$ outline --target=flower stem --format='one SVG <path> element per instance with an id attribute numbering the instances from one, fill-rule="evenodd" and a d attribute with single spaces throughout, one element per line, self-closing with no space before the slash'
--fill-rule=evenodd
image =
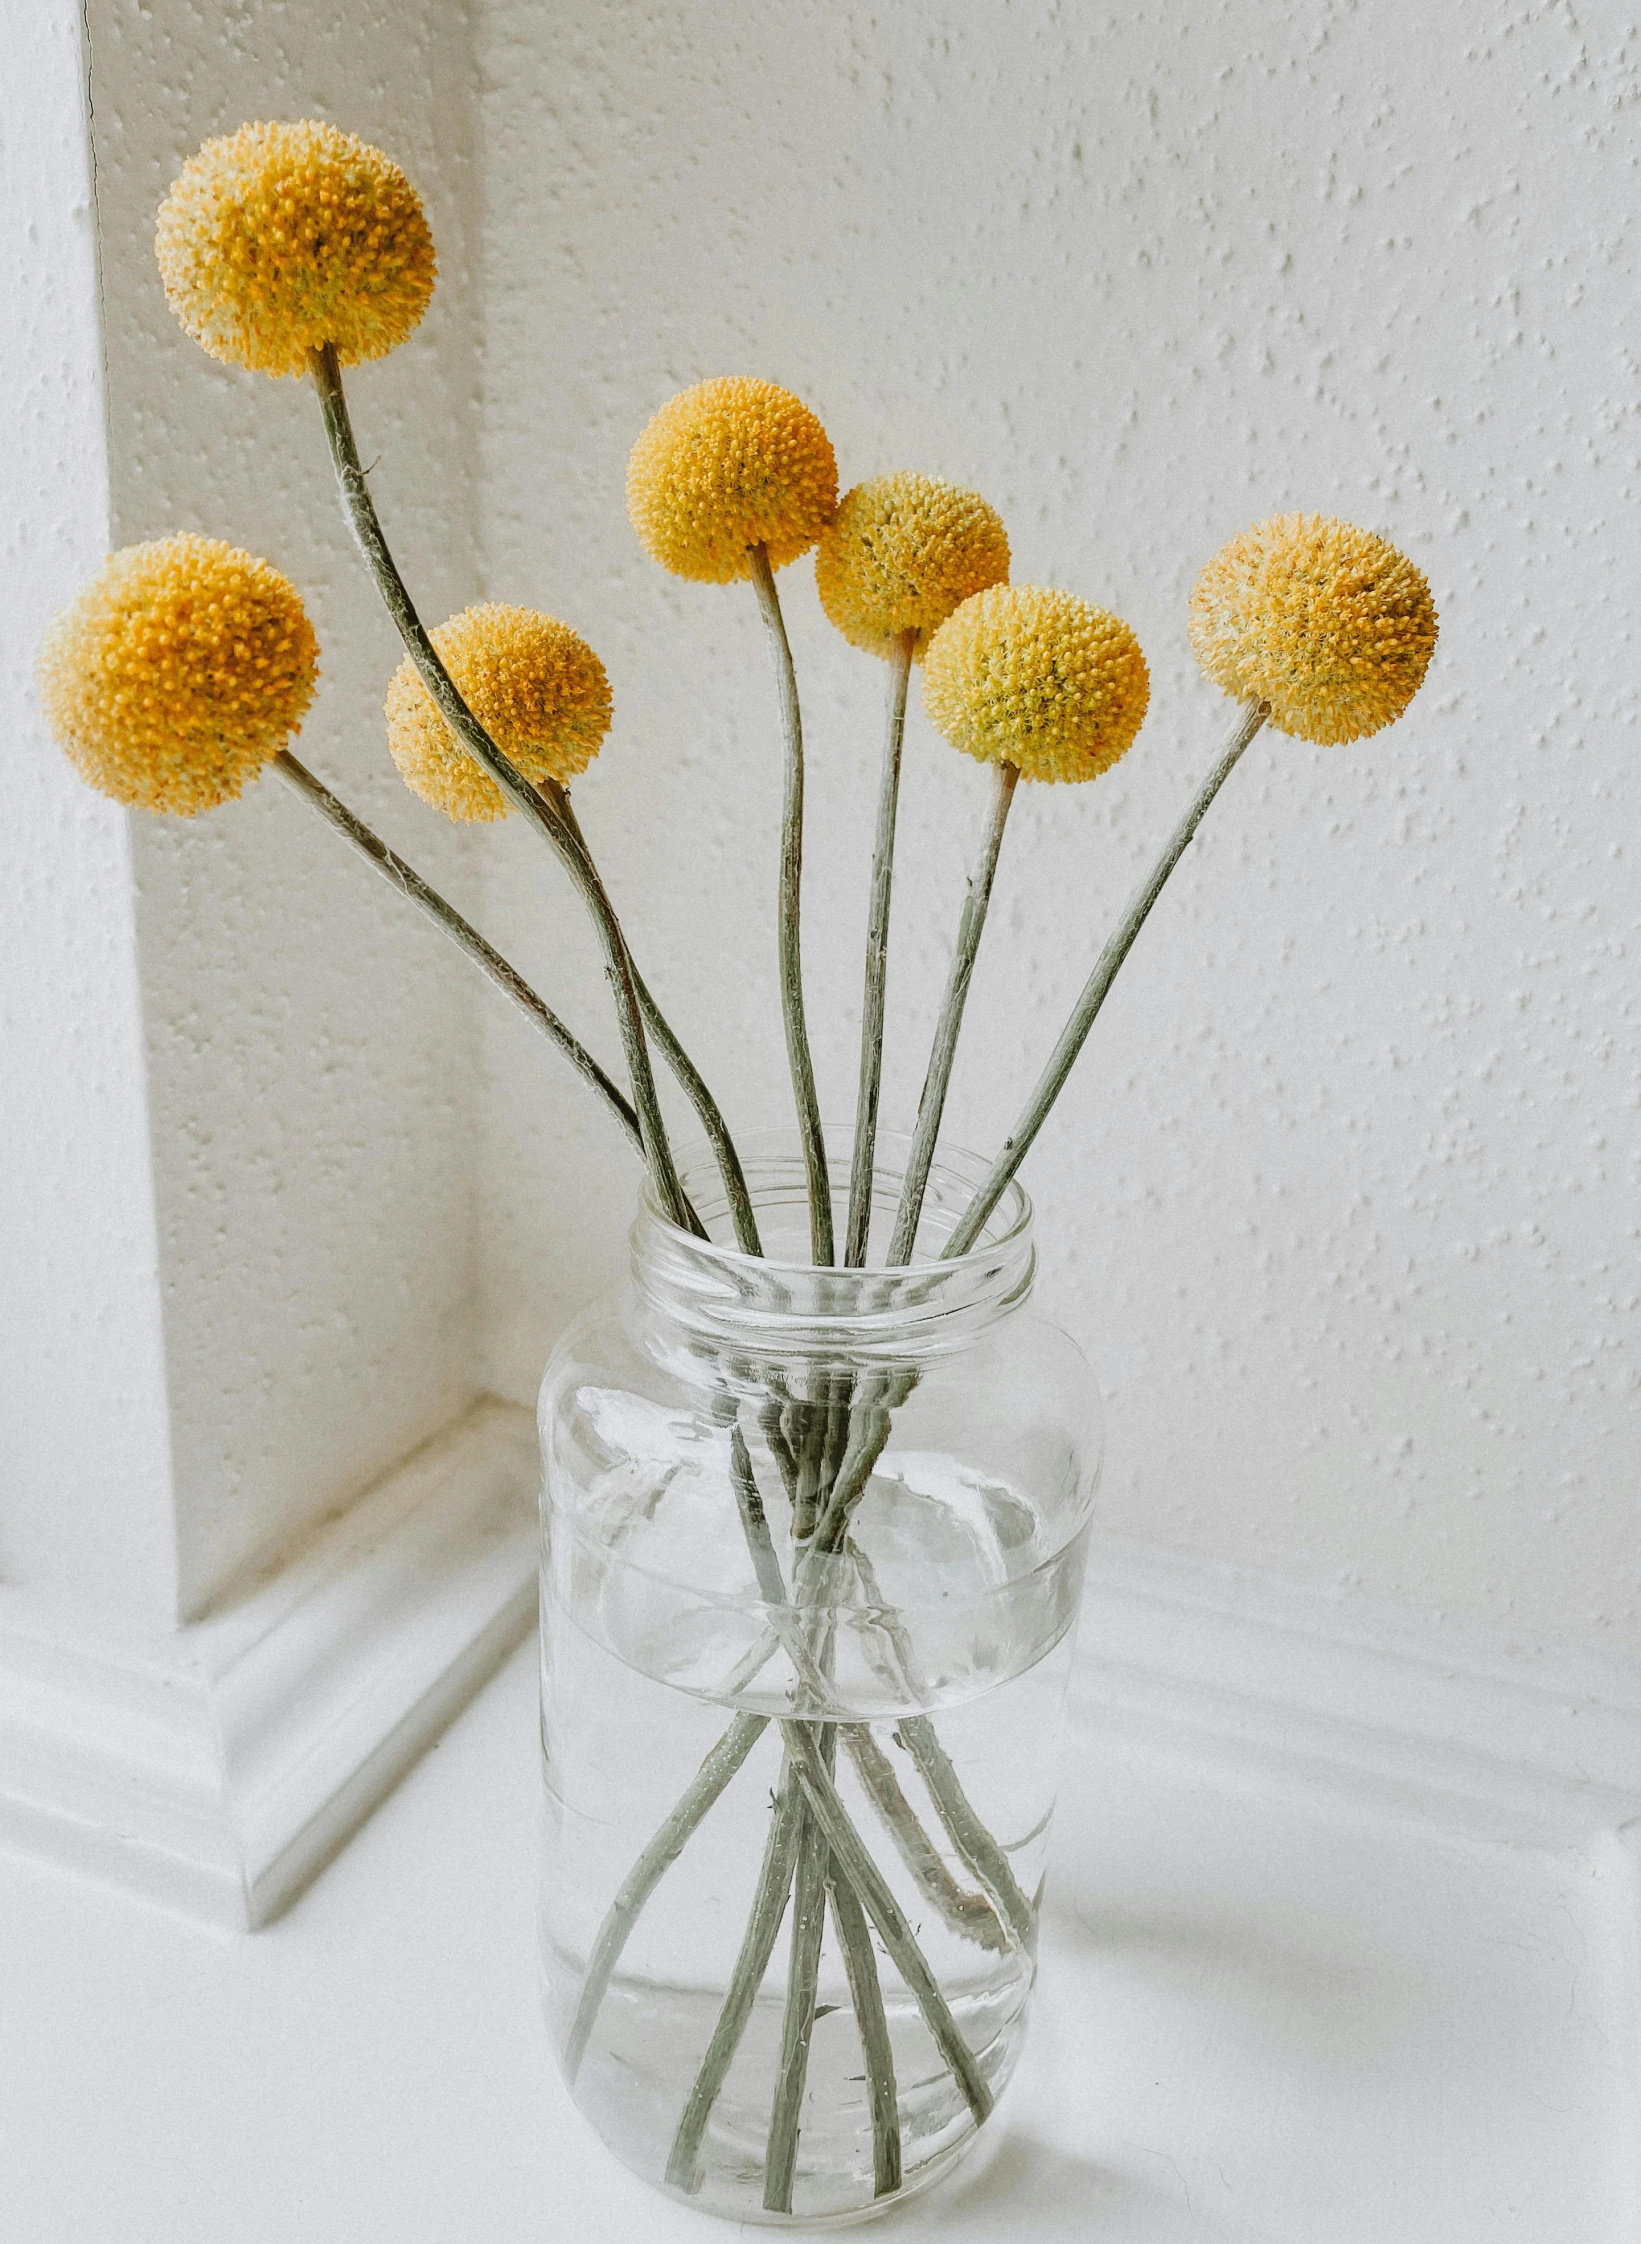
<path id="1" fill-rule="evenodd" d="M 874 2196 L 884 2196 L 900 2188 L 902 2177 L 902 2149 L 895 2067 L 876 1959 L 865 1914 L 853 1889 L 838 1874 L 835 1859 L 828 1858 L 827 1893 L 836 1925 L 865 2062 L 873 2136 Z"/>
<path id="2" fill-rule="evenodd" d="M 898 1732 L 922 1775 L 939 1817 L 960 1857 L 989 1894 L 1019 1945 L 1029 1950 L 1036 1941 L 1036 1914 L 1019 1884 L 1000 1845 L 973 1808 L 928 1716 L 904 1718 Z"/>
<path id="3" fill-rule="evenodd" d="M 910 1876 L 952 1931 L 989 1951 L 1003 1953 L 1011 1944 L 990 1901 L 982 1894 L 968 1891 L 955 1880 L 906 1796 L 891 1763 L 865 1724 L 842 1724 L 843 1742 L 862 1786 L 886 1827 Z"/>
<path id="4" fill-rule="evenodd" d="M 946 1098 L 966 1001 L 987 913 L 1004 830 L 1019 775 L 1017 767 L 1006 762 L 996 765 L 990 812 L 977 859 L 969 879 L 956 946 L 938 1020 L 888 1256 L 890 1266 L 906 1265 L 911 1259 Z"/>
<path id="5" fill-rule="evenodd" d="M 671 1220 L 687 1228 L 688 1217 L 666 1133 L 623 939 L 607 894 L 541 795 L 507 759 L 467 705 L 431 643 L 386 542 L 353 436 L 335 349 L 329 343 L 311 354 L 310 364 L 347 520 L 404 644 L 431 697 L 460 742 L 509 799 L 554 846 L 589 910 L 603 949 L 648 1162 L 659 1201 Z"/>
<path id="6" fill-rule="evenodd" d="M 829 1266 L 835 1260 L 830 1180 L 805 1014 L 801 965 L 801 893 L 804 805 L 804 765 L 800 708 L 791 653 L 767 548 L 760 544 L 749 549 L 751 573 L 775 665 L 784 739 L 784 795 L 778 905 L 778 955 L 783 1021 L 808 1183 L 812 1259 L 817 1266 Z"/>
<path id="7" fill-rule="evenodd" d="M 554 1043 L 601 1099 L 642 1156 L 643 1146 L 636 1112 L 601 1066 L 522 977 L 456 910 L 288 751 L 280 751 L 272 763 L 282 779 L 325 818 L 337 832 L 456 944 Z"/>
<path id="8" fill-rule="evenodd" d="M 801 2110 L 818 1999 L 818 1977 L 824 1933 L 830 1850 L 812 1808 L 804 1805 L 794 1879 L 792 1932 L 780 2054 L 767 2141 L 763 2203 L 768 2211 L 791 2212 Z M 829 1767 L 834 1749 L 834 1725 L 820 1725 L 817 1747 Z"/>
<path id="9" fill-rule="evenodd" d="M 968 1253 L 1027 1154 L 1070 1073 L 1113 982 L 1148 915 L 1226 778 L 1269 716 L 1268 704 L 1251 700 L 1242 707 L 1235 730 L 1106 943 L 1043 1072 L 1013 1130 L 943 1250 L 943 1259 Z"/>
<path id="10" fill-rule="evenodd" d="M 628 950 L 628 961 L 633 983 L 649 1036 L 692 1106 L 713 1149 L 719 1167 L 739 1248 L 749 1255 L 762 1256 L 762 1246 L 744 1170 L 723 1114 L 705 1081 L 660 1010 Z M 591 855 L 567 790 L 560 790 L 555 803 L 570 835 L 591 865 Z"/>
<path id="11" fill-rule="evenodd" d="M 741 1713 L 713 1747 L 688 1788 L 627 1875 L 603 1921 L 588 1963 L 564 2057 L 565 2076 L 572 2085 L 620 1954 L 651 1892 L 748 1756 L 769 1723 L 766 1717 Z"/>
<path id="12" fill-rule="evenodd" d="M 840 1875 L 850 1884 L 920 2010 L 945 2064 L 952 2072 L 977 2123 L 983 2123 L 994 2104 L 991 2089 L 955 2021 L 942 1990 L 887 1883 L 855 1829 L 807 1724 L 783 1719 L 781 1726 L 785 1746 L 806 1800 L 831 1847 Z"/>
<path id="13" fill-rule="evenodd" d="M 670 2186 L 692 2194 L 698 2186 L 697 2166 L 700 2146 L 713 2107 L 735 2055 L 771 1957 L 790 1894 L 803 1815 L 803 1795 L 788 1765 L 783 1769 L 753 1903 L 725 2000 L 673 2141 L 665 2177 Z"/>
<path id="14" fill-rule="evenodd" d="M 909 674 L 917 638 L 916 631 L 903 632 L 890 660 L 887 726 L 878 799 L 870 894 L 862 1016 L 860 1069 L 844 1261 L 847 1267 L 864 1267 L 868 1257 L 886 1002 L 887 953 L 898 798 Z"/>

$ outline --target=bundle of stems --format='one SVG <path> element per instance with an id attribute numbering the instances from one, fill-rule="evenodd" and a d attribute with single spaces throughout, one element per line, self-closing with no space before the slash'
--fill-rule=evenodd
<path id="1" fill-rule="evenodd" d="M 901 1861 L 940 1917 L 983 1948 L 1032 1947 L 1036 1919 L 1001 1846 L 974 1809 L 928 1715 L 908 1715 L 898 1729 L 973 1890 L 957 1881 L 865 1724 L 821 1718 L 782 1721 L 783 1767 L 745 1935 L 719 2019 L 677 2130 L 667 2176 L 681 2190 L 696 2186 L 702 2138 L 789 1914 L 791 1926 L 786 2003 L 766 2162 L 766 2206 L 790 2211 L 824 1928 L 830 1918 L 840 1946 L 865 2061 L 872 2118 L 874 2189 L 884 2195 L 900 2187 L 903 2165 L 896 2081 L 873 1933 L 914 1999 L 977 2124 L 988 2114 L 992 2093 L 911 1928 L 836 1788 L 839 1743 Z M 740 1249 L 763 1251 L 744 1171 L 720 1108 L 644 984 L 565 788 L 526 781 L 473 714 L 434 648 L 390 550 L 361 464 L 334 350 L 317 350 L 311 366 L 346 518 L 413 663 L 457 739 L 549 843 L 589 912 L 602 946 L 630 1073 L 630 1102 L 506 963 L 290 758 L 280 768 L 553 1037 L 644 1156 L 657 1205 L 676 1222 L 700 1233 L 674 1164 L 647 1046 L 652 1037 L 712 1143 Z M 793 1583 L 783 1579 L 743 1429 L 730 1430 L 731 1475 L 775 1643 L 794 1645 L 806 1703 L 825 1707 L 831 1656 L 821 1561 L 845 1555 L 866 1564 L 849 1530 L 912 1378 L 877 1374 L 860 1381 L 841 1366 L 826 1400 L 762 1413 L 792 1509 Z M 834 1257 L 831 1187 L 804 1009 L 800 920 L 804 780 L 802 721 L 791 650 L 767 550 L 753 546 L 747 558 L 775 669 L 786 775 L 779 882 L 779 986 L 808 1184 L 813 1260 Z M 1104 947 L 1038 1085 L 942 1253 L 969 1251 L 1034 1141 L 1144 920 L 1220 786 L 1265 719 L 1252 703 Z M 917 634 L 904 632 L 895 651 L 873 860 L 860 1078 L 845 1243 L 850 1266 L 865 1264 L 883 1050 L 890 898 L 907 683 Z M 888 1254 L 890 1266 L 910 1263 L 1018 766 L 996 765 L 990 807 L 965 900 Z M 623 1882 L 592 1948 L 565 2058 L 574 2078 L 625 1944 L 649 1895 L 747 1758 L 767 1718 L 738 1714 Z M 916 1699 L 917 1679 L 901 1669 L 897 1682 Z"/>

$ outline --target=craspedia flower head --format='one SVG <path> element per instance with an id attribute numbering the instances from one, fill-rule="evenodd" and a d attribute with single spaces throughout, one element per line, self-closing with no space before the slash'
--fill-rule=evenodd
<path id="1" fill-rule="evenodd" d="M 331 342 L 343 366 L 382 356 L 410 335 L 426 309 L 435 281 L 435 249 L 420 199 L 403 173 L 384 153 L 327 123 L 250 123 L 204 144 L 175 181 L 159 210 L 154 244 L 167 301 L 183 328 L 214 358 L 274 376 L 305 374 L 311 350 Z"/>
<path id="2" fill-rule="evenodd" d="M 532 782 L 568 782 L 585 770 L 597 753 L 611 722 L 612 698 L 603 664 L 589 645 L 567 625 L 549 616 L 519 607 L 488 603 L 466 609 L 430 634 L 434 646 L 470 709 L 511 762 Z M 504 819 L 510 807 L 500 788 L 457 740 L 407 656 L 388 685 L 386 711 L 389 752 L 410 790 L 454 820 L 468 822 Z"/>
<path id="3" fill-rule="evenodd" d="M 313 695 L 318 666 L 316 640 L 295 586 L 269 564 L 217 540 L 186 533 L 119 550 L 48 627 L 37 658 L 38 687 L 47 724 L 83 779 L 116 802 L 190 817 L 234 798 L 297 730 Z"/>
<path id="4" fill-rule="evenodd" d="M 1372 734 L 1402 715 L 1422 681 L 1437 639 L 1437 618 L 1426 578 L 1414 564 L 1380 537 L 1342 521 L 1296 512 L 1258 523 L 1230 540 L 1204 569 L 1190 597 L 1189 630 L 1193 652 L 1206 675 L 1231 695 L 1266 702 L 1274 729 L 1315 743 L 1336 744 Z"/>
<path id="5" fill-rule="evenodd" d="M 837 507 L 837 470 L 832 446 L 818 417 L 793 394 L 770 382 L 740 376 L 707 380 L 674 396 L 651 420 L 630 452 L 626 486 L 629 517 L 647 554 L 673 573 L 699 582 L 728 583 L 750 575 L 749 548 L 762 543 L 773 568 L 782 567 L 810 549 Z"/>
<path id="6" fill-rule="evenodd" d="M 1012 763 L 1028 780 L 1081 781 L 1099 776 L 1124 755 L 1140 728 L 1150 697 L 1147 665 L 1134 634 L 1122 620 L 1063 591 L 1001 585 L 977 593 L 958 607 L 933 637 L 923 663 L 924 703 L 932 723 L 953 745 L 982 760 Z"/>
<path id="7" fill-rule="evenodd" d="M 848 491 L 819 540 L 816 557 L 817 590 L 828 618 L 853 645 L 886 658 L 908 630 L 920 634 L 913 656 L 920 661 L 929 639 L 956 607 L 975 593 L 1007 580 L 1011 558 L 1007 536 L 998 513 L 977 495 L 936 477 L 900 472 L 874 478 Z"/>

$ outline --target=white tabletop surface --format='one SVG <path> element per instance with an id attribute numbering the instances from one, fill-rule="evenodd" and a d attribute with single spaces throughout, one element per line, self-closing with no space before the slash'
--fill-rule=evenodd
<path id="1" fill-rule="evenodd" d="M 887 2236 L 1093 2244 L 1617 2244 L 1617 2086 L 1587 1870 L 1578 1859 L 1459 1844 L 1422 1829 L 1217 1774 L 1209 1763 L 1093 1736 L 1070 1748 L 1041 1990 L 1031 2046 L 986 2158 L 884 2224 Z M 294 1910 L 264 1933 L 225 1936 L 59 1873 L 0 1857 L 0 2234 L 11 2244 L 618 2244 L 707 2243 L 714 2227 L 625 2176 L 571 2110 L 552 2068 L 537 2007 L 531 1902 L 537 1801 L 532 1667 L 522 1650 Z"/>

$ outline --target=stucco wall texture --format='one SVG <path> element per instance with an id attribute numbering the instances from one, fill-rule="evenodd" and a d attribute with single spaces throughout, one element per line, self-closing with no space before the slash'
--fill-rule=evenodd
<path id="1" fill-rule="evenodd" d="M 439 1428 L 472 1396 L 477 1370 L 473 1201 L 475 1013 L 459 961 L 305 809 L 270 779 L 232 808 L 198 821 L 131 817 L 145 1056 L 152 1120 L 180 1608 L 190 1614 Z M 152 253 L 153 214 L 182 161 L 208 136 L 252 117 L 329 117 L 394 150 L 423 190 L 440 244 L 440 286 L 430 315 L 410 345 L 352 382 L 354 411 L 384 517 L 433 605 L 465 597 L 475 578 L 477 295 L 469 260 L 476 208 L 471 37 L 465 8 L 434 0 L 354 8 L 145 6 L 91 0 L 87 14 L 106 352 L 113 544 L 190 527 L 252 547 L 294 577 L 322 644 L 322 688 L 298 752 L 439 883 L 462 892 L 462 847 L 450 829 L 418 822 L 385 757 L 380 697 L 400 651 L 342 526 L 312 388 L 219 367 L 181 332 L 166 309 Z"/>
<path id="2" fill-rule="evenodd" d="M 1111 1424 L 1107 1527 L 1339 1590 L 1494 1616 L 1513 1637 L 1641 1651 L 1636 864 L 1637 355 L 1630 306 L 1641 124 L 1641 42 L 1615 7 L 1225 2 L 1211 7 L 723 5 L 490 0 L 480 16 L 487 344 L 479 513 L 489 595 L 546 606 L 589 634 L 612 669 L 617 725 L 577 798 L 647 969 L 740 1126 L 789 1113 L 771 967 L 779 761 L 773 695 L 749 590 L 674 585 L 640 556 L 621 505 L 626 449 L 671 390 L 716 371 L 755 371 L 797 388 L 827 420 L 846 480 L 904 465 L 970 482 L 1003 510 L 1020 580 L 1064 585 L 1127 616 L 1153 666 L 1153 714 L 1128 761 L 1093 788 L 1031 791 L 1008 838 L 949 1113 L 952 1136 L 988 1149 L 1008 1127 L 1114 913 L 1215 749 L 1229 710 L 1191 667 L 1184 604 L 1196 569 L 1243 522 L 1288 507 L 1330 511 L 1385 531 L 1429 571 L 1444 620 L 1435 667 L 1408 721 L 1372 742 L 1328 751 L 1265 737 L 1241 766 L 1144 935 L 1026 1177 L 1042 1209 L 1043 1291 L 1100 1368 Z M 581 1093 L 499 1014 L 484 1017 L 486 1381 L 525 1398 L 556 1328 L 619 1259 L 633 1176 Z M 810 726 L 809 993 L 826 1112 L 848 1122 L 882 670 L 829 632 L 802 562 L 782 577 Z M 914 689 L 897 893 L 886 1121 L 910 1120 L 985 782 L 928 731 Z M 605 1018 L 590 945 L 528 835 L 485 839 L 489 919 L 580 1023 Z"/>

